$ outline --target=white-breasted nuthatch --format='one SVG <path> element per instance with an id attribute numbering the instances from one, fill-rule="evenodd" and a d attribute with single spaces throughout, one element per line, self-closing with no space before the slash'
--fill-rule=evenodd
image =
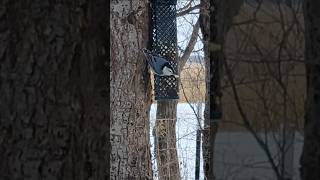
<path id="1" fill-rule="evenodd" d="M 169 61 L 162 57 L 156 54 L 149 51 L 148 49 L 144 48 L 142 50 L 151 68 L 154 73 L 160 76 L 172 76 L 179 77 L 179 75 L 174 74 L 174 72 L 173 68 L 170 64 Z"/>

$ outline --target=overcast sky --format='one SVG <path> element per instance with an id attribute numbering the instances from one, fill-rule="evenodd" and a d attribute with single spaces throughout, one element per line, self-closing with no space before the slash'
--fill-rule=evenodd
<path id="1" fill-rule="evenodd" d="M 194 10 L 190 14 L 180 17 L 177 18 L 177 28 L 178 46 L 180 46 L 184 50 L 188 43 L 193 29 L 192 26 L 193 25 L 195 24 L 199 16 L 198 12 L 200 11 L 198 10 Z M 189 1 L 179 0 L 178 0 L 177 5 L 177 10 L 186 5 Z M 201 41 L 198 37 L 198 41 L 196 45 L 194 50 L 196 51 L 202 49 L 203 46 Z M 199 0 L 195 0 L 193 3 L 193 6 L 199 3 Z M 200 53 L 203 57 L 203 52 L 199 52 L 197 53 L 192 54 L 194 55 L 198 55 Z M 181 57 L 181 52 L 179 49 L 179 54 Z"/>

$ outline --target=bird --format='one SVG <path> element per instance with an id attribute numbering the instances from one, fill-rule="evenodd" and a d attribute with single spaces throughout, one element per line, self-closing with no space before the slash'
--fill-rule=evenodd
<path id="1" fill-rule="evenodd" d="M 142 49 L 142 50 L 146 58 L 148 63 L 151 68 L 151 69 L 154 73 L 155 74 L 159 76 L 170 76 L 179 77 L 179 75 L 175 74 L 173 68 L 169 62 L 169 61 L 157 54 L 153 53 L 147 49 L 145 48 Z"/>

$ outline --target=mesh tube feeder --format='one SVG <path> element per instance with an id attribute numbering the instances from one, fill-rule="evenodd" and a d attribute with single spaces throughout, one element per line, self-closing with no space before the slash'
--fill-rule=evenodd
<path id="1" fill-rule="evenodd" d="M 160 55 L 168 60 L 170 64 L 173 68 L 175 74 L 179 74 L 178 70 L 177 39 L 177 34 L 176 11 L 176 6 L 177 0 L 153 0 L 151 8 L 152 15 L 150 36 L 151 42 L 150 48 L 152 52 Z M 178 90 L 179 92 L 179 82 L 177 78 L 173 76 L 162 76 L 154 75 L 154 82 L 155 100 L 162 100 L 179 99 Z"/>

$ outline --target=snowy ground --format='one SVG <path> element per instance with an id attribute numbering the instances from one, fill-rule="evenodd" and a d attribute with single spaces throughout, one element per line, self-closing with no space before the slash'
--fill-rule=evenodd
<path id="1" fill-rule="evenodd" d="M 272 180 L 276 179 L 274 174 L 268 161 L 266 156 L 262 150 L 258 145 L 254 139 L 249 133 L 243 132 L 220 132 L 217 136 L 216 142 L 215 155 L 215 170 L 217 174 L 218 180 Z M 294 135 L 296 136 L 293 161 L 293 180 L 299 180 L 299 160 L 301 153 L 303 141 L 301 136 L 297 133 Z M 275 143 L 271 141 L 272 137 L 270 133 L 269 137 L 270 141 L 269 146 L 273 154 L 276 154 L 277 149 Z"/>
<path id="2" fill-rule="evenodd" d="M 176 126 L 178 151 L 178 155 L 180 163 L 181 175 L 183 178 L 183 180 L 190 180 L 195 178 L 195 172 L 196 138 L 196 132 L 198 125 L 195 115 L 187 102 L 182 104 L 178 104 L 177 111 L 177 118 L 178 118 Z M 150 111 L 151 127 L 150 134 L 150 138 L 152 146 L 151 151 L 153 155 L 154 148 L 153 143 L 152 128 L 154 127 L 156 116 L 156 106 L 157 105 L 153 104 Z M 153 163 L 155 168 L 156 161 L 153 156 Z M 203 174 L 202 168 L 201 169 L 199 174 Z M 201 167 L 202 167 L 202 156 L 201 158 Z M 202 175 L 200 179 L 203 179 Z M 154 178 L 157 179 L 157 177 Z"/>
<path id="3" fill-rule="evenodd" d="M 215 167 L 216 175 L 218 180 L 270 180 L 275 179 L 272 171 L 265 155 L 261 149 L 250 134 L 246 132 L 219 132 L 216 139 L 215 158 Z M 187 103 L 179 103 L 177 110 L 177 124 L 176 129 L 177 135 L 178 153 L 182 178 L 184 180 L 194 180 L 195 171 L 196 134 L 197 126 L 197 121 L 193 111 Z M 296 136 L 293 165 L 294 163 L 294 180 L 299 180 L 299 160 L 303 141 L 301 136 L 296 132 Z M 156 106 L 154 103 L 151 108 L 150 115 L 151 123 L 150 138 L 152 146 L 151 152 L 153 153 L 153 137 L 151 133 L 155 122 L 156 114 Z M 203 179 L 202 156 L 201 157 L 201 167 L 200 171 L 201 179 Z M 156 162 L 153 156 L 154 169 Z M 274 143 L 270 142 L 270 147 L 274 146 Z M 154 173 L 156 178 L 156 173 Z"/>

